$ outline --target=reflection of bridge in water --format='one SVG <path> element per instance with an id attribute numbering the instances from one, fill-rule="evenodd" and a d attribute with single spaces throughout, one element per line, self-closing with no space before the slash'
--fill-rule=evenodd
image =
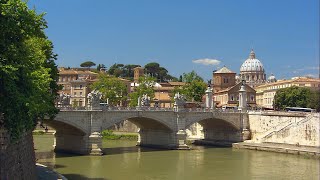
<path id="1" fill-rule="evenodd" d="M 101 149 L 102 140 L 100 135 L 101 131 L 110 128 L 115 124 L 123 121 L 128 120 L 140 128 L 138 141 L 137 144 L 141 146 L 147 146 L 172 149 L 190 149 L 186 144 L 186 131 L 193 123 L 198 123 L 203 126 L 204 140 L 211 142 L 214 141 L 240 142 L 249 138 L 248 117 L 247 113 L 243 113 L 236 111 L 221 112 L 216 110 L 202 109 L 167 109 L 147 108 L 143 109 L 117 108 L 110 108 L 94 110 L 78 110 L 63 108 L 57 115 L 54 120 L 46 120 L 45 123 L 56 129 L 55 138 L 55 151 L 67 151 L 82 154 L 101 154 Z"/>

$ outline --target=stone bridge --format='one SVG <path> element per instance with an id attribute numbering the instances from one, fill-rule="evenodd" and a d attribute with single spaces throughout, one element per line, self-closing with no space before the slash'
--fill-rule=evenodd
<path id="1" fill-rule="evenodd" d="M 111 128 L 115 124 L 123 121 L 128 120 L 136 125 L 140 128 L 137 145 L 173 149 L 190 149 L 186 144 L 186 131 L 193 123 L 198 123 L 203 126 L 204 136 L 204 140 L 209 141 L 216 141 L 239 142 L 249 139 L 250 132 L 249 131 L 248 114 L 240 112 L 222 112 L 210 109 L 184 110 L 179 111 L 171 110 L 129 109 L 122 109 L 97 110 L 61 110 L 53 120 L 45 120 L 45 123 L 52 127 L 56 130 L 55 137 L 55 151 L 66 151 L 81 154 L 101 155 L 102 139 L 100 133 L 104 130 Z"/>

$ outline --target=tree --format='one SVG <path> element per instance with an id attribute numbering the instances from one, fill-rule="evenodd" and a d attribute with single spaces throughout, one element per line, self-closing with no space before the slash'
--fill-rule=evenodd
<path id="1" fill-rule="evenodd" d="M 37 14 L 35 10 L 29 10 L 26 3 L 19 0 L 4 0 L 0 2 L 0 94 L 0 112 L 4 117 L 4 127 L 9 130 L 12 140 L 17 140 L 21 134 L 34 128 L 38 120 L 46 116 L 52 117 L 58 112 L 54 105 L 54 101 L 57 95 L 58 87 L 56 83 L 58 76 L 58 71 L 55 62 L 57 56 L 53 52 L 53 45 L 46 37 L 44 30 L 48 25 L 44 19 L 44 14 Z"/>
<path id="2" fill-rule="evenodd" d="M 115 64 L 117 63 L 113 64 L 109 69 L 108 72 L 109 74 L 114 76 L 117 77 L 122 77 L 124 64 Z"/>
<path id="3" fill-rule="evenodd" d="M 162 82 L 174 80 L 176 80 L 178 79 L 168 74 L 168 70 L 165 68 L 160 66 L 159 63 L 154 62 L 150 62 L 152 63 L 149 63 L 144 66 L 145 72 L 145 74 L 149 75 L 155 78 L 158 82 Z"/>
<path id="4" fill-rule="evenodd" d="M 130 106 L 133 107 L 137 106 L 138 104 L 138 98 L 143 96 L 145 94 L 151 98 L 149 99 L 153 99 L 154 97 L 154 91 L 153 87 L 155 83 L 155 78 L 147 76 L 143 77 L 140 77 L 138 81 L 139 86 L 135 87 L 134 92 L 130 94 Z"/>
<path id="5" fill-rule="evenodd" d="M 144 66 L 145 73 L 153 77 L 157 78 L 159 70 L 160 70 L 160 66 L 159 63 L 153 62 L 149 63 Z"/>
<path id="6" fill-rule="evenodd" d="M 183 77 L 182 78 L 183 82 L 187 82 L 186 83 L 183 87 L 183 92 L 187 99 L 187 100 L 192 101 L 202 102 L 202 98 L 205 93 L 205 91 L 207 87 L 207 85 L 199 75 L 194 71 L 193 71 L 189 73 L 183 73 Z"/>
<path id="7" fill-rule="evenodd" d="M 99 70 L 104 69 L 107 67 L 103 64 L 98 64 L 97 69 L 97 71 L 101 71 Z"/>
<path id="8" fill-rule="evenodd" d="M 283 110 L 287 107 L 304 107 L 311 108 L 319 110 L 319 103 L 320 105 L 319 98 L 319 92 L 317 91 L 312 91 L 311 89 L 304 87 L 292 86 L 290 87 L 289 87 L 277 90 L 277 91 L 274 98 L 274 105 L 275 109 L 279 110 Z"/>
<path id="9" fill-rule="evenodd" d="M 88 67 L 89 68 L 96 65 L 94 62 L 90 61 L 86 61 L 80 64 L 81 67 Z"/>
<path id="10" fill-rule="evenodd" d="M 182 80 L 182 82 L 190 83 L 195 80 L 203 81 L 203 77 L 202 79 L 194 70 L 188 73 L 183 73 Z"/>
<path id="11" fill-rule="evenodd" d="M 108 101 L 109 105 L 118 105 L 123 101 L 127 99 L 127 90 L 126 86 L 123 81 L 122 81 L 118 78 L 104 74 L 100 73 L 99 76 L 98 81 L 94 82 L 91 86 L 91 88 L 97 90 L 102 93 L 102 101 L 106 102 L 108 98 Z"/>
<path id="12" fill-rule="evenodd" d="M 310 97 L 310 101 L 308 102 L 307 107 L 309 107 L 315 109 L 316 109 L 317 113 L 318 112 L 320 111 L 320 91 L 318 90 L 312 90 L 311 93 Z"/>

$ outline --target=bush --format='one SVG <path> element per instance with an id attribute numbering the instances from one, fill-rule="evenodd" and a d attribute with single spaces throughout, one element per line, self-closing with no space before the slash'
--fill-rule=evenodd
<path id="1" fill-rule="evenodd" d="M 43 131 L 33 131 L 32 134 L 35 135 L 44 135 L 46 133 Z"/>
<path id="2" fill-rule="evenodd" d="M 138 136 L 137 135 L 129 134 L 119 134 L 121 135 L 114 134 L 112 130 L 103 130 L 101 134 L 103 139 L 114 140 L 137 140 L 138 138 Z"/>

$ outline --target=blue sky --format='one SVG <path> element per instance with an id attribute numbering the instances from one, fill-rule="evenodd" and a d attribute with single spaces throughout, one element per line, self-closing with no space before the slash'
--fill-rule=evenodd
<path id="1" fill-rule="evenodd" d="M 28 4 L 39 12 L 46 12 L 46 18 L 49 27 L 46 31 L 49 39 L 53 41 L 58 58 L 57 65 L 62 66 L 78 67 L 85 60 L 90 60 L 98 64 L 104 64 L 108 67 L 115 63 L 144 65 L 149 62 L 156 61 L 162 66 L 168 69 L 169 73 L 175 76 L 194 70 L 205 79 L 211 79 L 212 71 L 225 65 L 230 69 L 238 73 L 241 65 L 249 55 L 252 47 L 256 53 L 256 57 L 261 60 L 265 68 L 267 76 L 273 73 L 279 79 L 306 75 L 319 76 L 319 0 L 225 0 L 139 0 L 94 0 L 90 1 L 76 0 L 29 0 Z M 192 62 L 199 59 L 209 59 L 213 64 L 205 65 Z M 218 60 L 220 64 L 217 64 L 210 60 Z"/>

